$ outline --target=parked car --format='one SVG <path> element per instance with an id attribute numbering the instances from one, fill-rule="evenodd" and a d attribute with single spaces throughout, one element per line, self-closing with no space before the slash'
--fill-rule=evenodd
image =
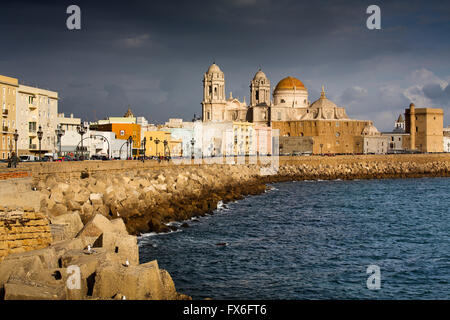
<path id="1" fill-rule="evenodd" d="M 23 155 L 19 156 L 20 161 L 23 162 L 29 162 L 38 161 L 39 158 L 33 155 Z"/>

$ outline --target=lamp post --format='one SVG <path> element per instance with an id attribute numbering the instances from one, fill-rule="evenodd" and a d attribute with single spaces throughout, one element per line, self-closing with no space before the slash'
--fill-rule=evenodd
<path id="1" fill-rule="evenodd" d="M 160 141 L 157 137 L 154 141 L 155 142 L 156 148 L 155 152 L 158 157 L 159 157 L 158 149 L 158 145 Z"/>
<path id="2" fill-rule="evenodd" d="M 62 130 L 61 124 L 58 124 L 56 131 L 55 129 L 55 134 L 56 134 L 58 138 L 59 148 L 59 152 L 58 157 L 61 157 L 61 137 L 65 134 L 65 130 L 63 128 Z"/>
<path id="3" fill-rule="evenodd" d="M 41 125 L 39 125 L 37 133 L 38 138 L 39 142 L 39 161 L 41 161 L 41 142 L 43 135 L 43 133 Z"/>
<path id="4" fill-rule="evenodd" d="M 81 160 L 84 160 L 83 140 L 83 135 L 87 132 L 87 128 L 85 126 L 83 121 L 81 121 L 81 124 L 77 126 L 77 132 L 80 134 L 81 138 L 81 149 L 82 153 Z"/>
<path id="5" fill-rule="evenodd" d="M 146 161 L 145 160 L 146 144 L 146 137 L 144 137 L 143 142 L 143 153 L 142 162 Z"/>
<path id="6" fill-rule="evenodd" d="M 167 149 L 168 141 L 166 140 L 163 141 L 164 147 L 164 157 L 166 157 L 166 147 Z"/>
<path id="7" fill-rule="evenodd" d="M 15 131 L 13 135 L 14 136 L 15 144 L 15 151 L 17 158 L 18 156 L 18 150 L 17 145 L 18 147 L 17 143 L 19 134 L 18 135 L 18 131 L 16 128 Z"/>
<path id="8" fill-rule="evenodd" d="M 131 135 L 130 135 L 127 142 L 127 158 L 128 160 L 131 156 L 132 158 L 132 148 L 133 140 Z M 129 147 L 129 156 L 128 153 L 128 145 Z"/>
<path id="9" fill-rule="evenodd" d="M 190 142 L 191 142 L 191 147 L 192 145 L 191 150 L 191 158 L 194 159 L 194 148 L 195 140 L 193 137 Z"/>

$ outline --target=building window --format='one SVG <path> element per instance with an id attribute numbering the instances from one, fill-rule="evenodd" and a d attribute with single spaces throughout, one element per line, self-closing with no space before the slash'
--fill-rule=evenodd
<path id="1" fill-rule="evenodd" d="M 283 103 L 287 102 L 283 99 L 282 98 L 280 102 Z"/>

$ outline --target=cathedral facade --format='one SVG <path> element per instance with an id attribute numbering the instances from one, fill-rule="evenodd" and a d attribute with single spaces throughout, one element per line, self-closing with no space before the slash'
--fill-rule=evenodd
<path id="1" fill-rule="evenodd" d="M 324 120 L 335 120 L 348 119 L 344 108 L 337 106 L 325 97 L 323 88 L 321 96 L 318 100 L 311 104 L 308 98 L 308 91 L 304 84 L 298 79 L 290 76 L 280 80 L 273 90 L 273 94 L 271 96 L 271 85 L 270 81 L 264 72 L 260 70 L 257 71 L 250 83 L 250 103 L 248 106 L 245 100 L 241 101 L 237 98 L 233 98 L 231 92 L 228 98 L 226 98 L 225 91 L 225 77 L 219 66 L 213 63 L 204 75 L 203 82 L 202 119 L 205 122 L 247 121 L 264 126 L 271 126 L 272 122 L 277 121 Z"/>

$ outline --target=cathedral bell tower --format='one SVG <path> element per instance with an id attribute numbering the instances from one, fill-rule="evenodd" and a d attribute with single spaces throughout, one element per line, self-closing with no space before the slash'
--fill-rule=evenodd
<path id="1" fill-rule="evenodd" d="M 263 73 L 260 68 L 251 82 L 250 87 L 250 106 L 265 105 L 270 106 L 270 82 L 266 76 L 264 72 Z"/>
<path id="2" fill-rule="evenodd" d="M 203 101 L 201 102 L 202 108 L 202 118 L 203 122 L 216 121 L 222 120 L 222 115 L 225 108 L 226 101 L 225 92 L 225 83 L 224 74 L 219 67 L 214 62 L 208 69 L 204 75 L 203 82 Z"/>

